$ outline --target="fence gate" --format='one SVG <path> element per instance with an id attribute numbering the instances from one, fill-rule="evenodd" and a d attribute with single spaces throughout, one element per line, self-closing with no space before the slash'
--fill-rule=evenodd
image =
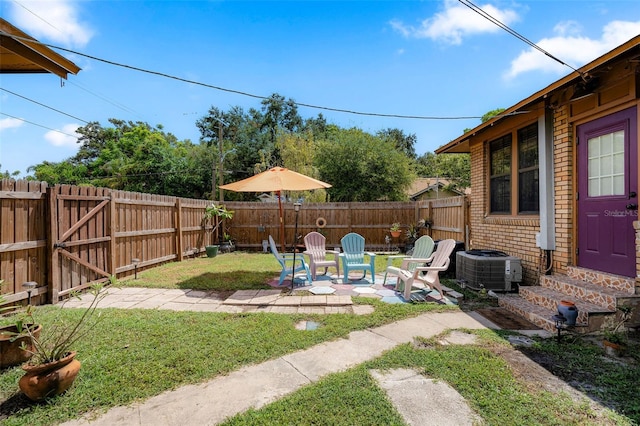
<path id="1" fill-rule="evenodd" d="M 112 218 L 114 206 L 111 197 L 110 190 L 103 188 L 95 188 L 64 185 L 57 185 L 50 189 L 50 225 L 52 248 L 50 297 L 51 303 L 56 303 L 64 296 L 75 290 L 83 289 L 94 283 L 107 281 L 111 275 L 115 273 L 115 260 Z"/>

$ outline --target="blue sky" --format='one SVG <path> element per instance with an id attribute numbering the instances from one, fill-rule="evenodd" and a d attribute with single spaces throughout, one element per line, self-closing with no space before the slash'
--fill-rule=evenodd
<path id="1" fill-rule="evenodd" d="M 473 12 L 457 0 L 419 1 L 84 1 L 49 0 L 45 1 L 1 0 L 0 16 L 40 41 L 102 59 L 267 98 L 274 92 L 302 103 L 367 113 L 439 117 L 478 117 L 495 108 L 508 107 L 571 72 Z M 83 69 L 62 84 L 58 76 L 0 74 L 0 169 L 25 173 L 28 166 L 45 161 L 60 161 L 75 154 L 78 146 L 73 132 L 86 121 L 97 121 L 107 127 L 109 118 L 161 124 L 180 139 L 200 140 L 195 122 L 213 106 L 226 110 L 234 106 L 261 108 L 258 99 L 126 69 L 59 50 Z M 640 33 L 640 0 L 479 1 L 473 3 L 571 66 L 580 67 Z M 300 107 L 299 112 L 305 118 L 322 113 L 330 123 L 374 132 L 391 127 L 417 136 L 416 153 L 431 152 L 480 122 L 479 118 L 430 120 L 390 118 L 352 114 Z"/>

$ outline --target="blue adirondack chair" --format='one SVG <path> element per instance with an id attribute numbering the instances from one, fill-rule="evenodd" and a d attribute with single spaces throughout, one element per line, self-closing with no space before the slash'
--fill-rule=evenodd
<path id="1" fill-rule="evenodd" d="M 363 275 L 360 279 L 364 279 L 368 270 L 371 272 L 371 279 L 373 283 L 375 279 L 375 254 L 370 252 L 365 252 L 365 238 L 356 233 L 350 233 L 341 238 L 342 252 L 340 255 L 340 260 L 343 266 L 343 274 L 345 282 L 349 279 L 349 271 L 354 270 L 363 270 Z M 368 256 L 369 261 L 365 263 L 365 256 Z"/>
<path id="2" fill-rule="evenodd" d="M 296 254 L 295 261 L 295 265 L 293 262 L 294 253 L 284 253 L 280 254 L 277 249 L 277 247 L 271 235 L 269 235 L 269 242 L 272 253 L 281 265 L 282 269 L 279 279 L 278 285 L 282 285 L 285 278 L 289 275 L 291 275 L 291 279 L 294 281 L 295 273 L 304 271 L 306 274 L 306 283 L 310 285 L 312 283 L 310 271 L 302 253 Z"/>

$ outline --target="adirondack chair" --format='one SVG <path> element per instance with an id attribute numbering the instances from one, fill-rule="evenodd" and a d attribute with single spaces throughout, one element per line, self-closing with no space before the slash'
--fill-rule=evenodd
<path id="1" fill-rule="evenodd" d="M 294 265 L 293 261 L 294 253 L 285 253 L 279 254 L 276 244 L 271 235 L 269 235 L 269 242 L 272 253 L 281 265 L 282 269 L 279 279 L 278 285 L 282 285 L 285 278 L 290 274 L 293 283 L 296 272 L 300 272 L 304 271 L 306 274 L 307 283 L 311 284 L 311 278 L 310 271 L 302 253 L 296 255 Z"/>
<path id="2" fill-rule="evenodd" d="M 431 257 L 432 259 L 429 266 L 417 266 L 414 271 L 404 270 L 400 270 L 398 277 L 404 284 L 404 291 L 403 295 L 406 300 L 410 300 L 412 287 L 417 284 L 422 287 L 428 287 L 437 290 L 440 294 L 442 299 L 444 296 L 439 278 L 439 272 L 447 270 L 450 262 L 450 257 L 456 245 L 456 241 L 452 239 L 447 239 L 439 242 L 436 250 Z"/>
<path id="3" fill-rule="evenodd" d="M 320 232 L 310 232 L 304 236 L 305 249 L 304 254 L 308 256 L 309 260 L 309 266 L 311 273 L 312 279 L 315 280 L 317 275 L 317 270 L 320 268 L 324 268 L 324 275 L 326 275 L 329 268 L 335 268 L 338 276 L 340 275 L 339 264 L 339 251 L 331 250 L 326 250 L 326 238 Z M 328 258 L 327 254 L 332 255 L 333 258 Z"/>
<path id="4" fill-rule="evenodd" d="M 349 271 L 354 270 L 363 270 L 363 275 L 360 279 L 365 279 L 367 270 L 371 272 L 372 283 L 375 279 L 375 254 L 370 252 L 365 252 L 365 238 L 356 233 L 350 233 L 341 238 L 342 252 L 339 256 L 343 266 L 344 281 L 349 280 Z M 365 264 L 365 256 L 369 256 L 369 262 Z"/>
<path id="5" fill-rule="evenodd" d="M 434 247 L 434 242 L 431 237 L 425 235 L 416 240 L 411 256 L 405 255 L 393 255 L 388 257 L 387 266 L 384 277 L 383 284 L 386 284 L 387 275 L 392 275 L 399 276 L 402 270 L 413 272 L 417 266 L 424 266 L 424 265 L 431 262 L 431 257 Z M 393 262 L 399 259 L 403 259 L 400 267 L 393 266 Z M 397 289 L 400 280 L 398 279 L 396 286 Z"/>

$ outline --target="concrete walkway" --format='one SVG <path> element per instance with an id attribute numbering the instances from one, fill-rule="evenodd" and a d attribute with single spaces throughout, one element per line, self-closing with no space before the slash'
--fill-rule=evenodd
<path id="1" fill-rule="evenodd" d="M 184 386 L 129 406 L 115 407 L 96 419 L 84 419 L 63 423 L 68 426 L 85 425 L 169 426 L 174 425 L 215 425 L 236 414 L 271 403 L 329 374 L 345 371 L 359 364 L 377 357 L 398 345 L 412 341 L 415 336 L 431 337 L 449 329 L 462 328 L 477 329 L 496 326 L 477 314 L 458 312 L 429 313 L 376 328 L 353 332 L 346 338 L 324 343 L 256 365 L 249 366 L 201 384 Z M 226 309 L 241 309 L 234 305 L 227 305 L 204 292 L 124 288 L 114 290 L 100 303 L 102 307 L 168 309 L 225 312 L 235 312 Z M 380 372 L 376 377 L 388 394 L 408 424 L 432 425 L 434 418 L 430 410 L 408 410 L 408 406 L 421 407 L 428 392 L 441 392 L 439 385 L 408 371 L 399 371 L 386 378 Z M 437 419 L 437 424 L 473 424 L 473 414 L 455 391 L 449 390 L 447 398 L 438 397 L 438 403 L 444 416 Z M 66 306 L 80 306 L 87 301 L 73 301 Z M 403 387 L 412 392 L 402 392 Z"/>

